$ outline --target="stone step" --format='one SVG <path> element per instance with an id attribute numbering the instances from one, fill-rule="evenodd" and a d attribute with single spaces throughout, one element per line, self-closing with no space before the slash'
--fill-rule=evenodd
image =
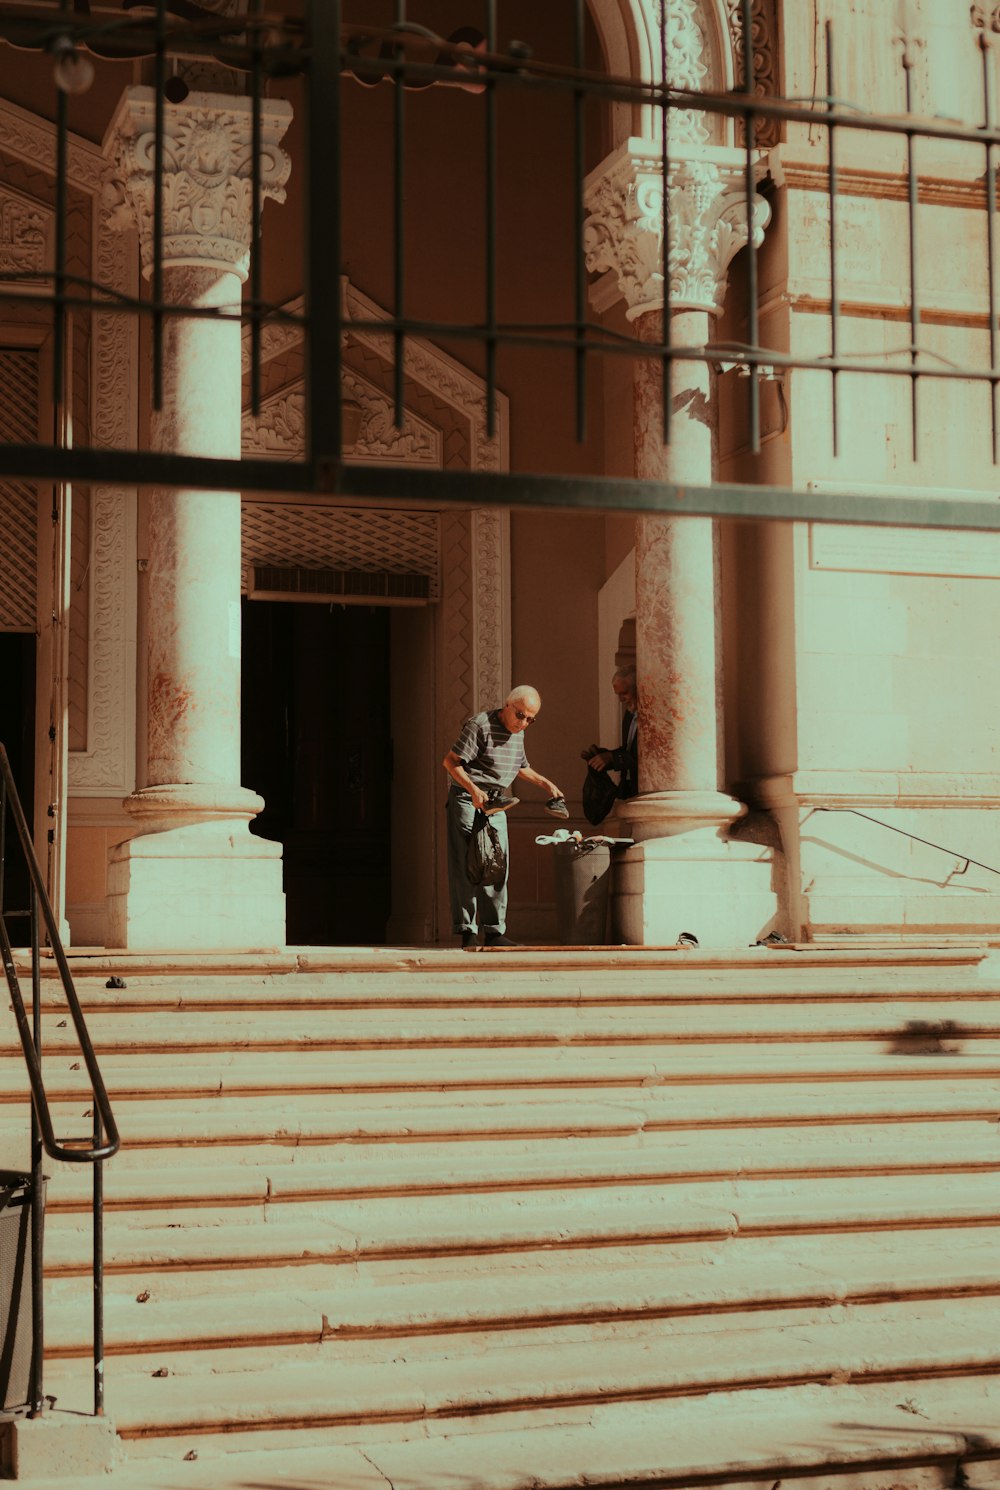
<path id="1" fill-rule="evenodd" d="M 274 1095 L 255 1097 L 220 1096 L 189 1107 L 174 1103 L 136 1101 L 128 1104 L 122 1139 L 125 1145 L 173 1149 L 177 1145 L 263 1142 L 406 1141 L 411 1142 L 558 1135 L 626 1134 L 651 1131 L 705 1131 L 793 1125 L 995 1120 L 1000 1112 L 1000 1094 L 993 1079 L 972 1079 L 913 1083 L 869 1081 L 835 1084 L 805 1082 L 756 1086 L 720 1082 L 716 1085 L 636 1088 L 628 1092 L 588 1093 L 571 1102 L 548 1094 L 519 1103 L 482 1095 L 474 1104 L 442 1101 L 440 1093 L 410 1093 L 404 1102 L 388 1105 L 378 1094 Z M 53 1121 L 58 1135 L 69 1138 L 87 1130 L 89 1108 L 81 1104 L 53 1103 Z M 18 1106 L 0 1104 L 0 1139 L 12 1148 L 23 1137 L 24 1113 Z"/>
<path id="2" fill-rule="evenodd" d="M 481 1046 L 708 1044 L 753 1042 L 809 1044 L 834 1041 L 879 1041 L 891 1046 L 939 1037 L 953 1044 L 1000 1039 L 1000 996 L 984 1001 L 957 999 L 946 1002 L 947 1015 L 928 1016 L 928 1005 L 899 998 L 877 1004 L 711 1006 L 550 1009 L 471 1003 L 461 1011 L 435 1009 L 406 1011 L 387 1021 L 385 1011 L 375 1007 L 352 1008 L 326 1020 L 323 1010 L 237 1009 L 206 1012 L 193 1021 L 189 1010 L 173 1009 L 153 1017 L 149 1011 L 87 1015 L 91 1037 L 98 1053 L 140 1051 L 147 1055 L 246 1048 L 262 1050 L 318 1050 L 463 1048 Z M 78 1047 L 70 1022 L 52 1018 L 45 1027 L 44 1049 L 53 1054 Z M 0 1048 L 13 1058 L 22 1059 L 12 1015 L 0 1033 Z"/>
<path id="3" fill-rule="evenodd" d="M 240 1265 L 258 1267 L 324 1258 L 339 1265 L 364 1256 L 423 1256 L 670 1241 L 741 1235 L 789 1235 L 949 1226 L 967 1228 L 1000 1224 L 1000 1186 L 985 1187 L 974 1175 L 938 1176 L 931 1188 L 922 1177 L 873 1176 L 844 1182 L 817 1180 L 658 1185 L 601 1190 L 599 1204 L 589 1189 L 415 1196 L 402 1204 L 398 1196 L 371 1196 L 350 1200 L 310 1201 L 307 1207 L 267 1204 L 226 1208 L 172 1206 L 162 1210 L 108 1213 L 105 1230 L 105 1259 L 109 1271 L 134 1270 L 144 1259 L 156 1267 Z M 86 1216 L 55 1213 L 48 1219 L 45 1262 L 53 1276 L 89 1266 L 90 1230 Z"/>
<path id="4" fill-rule="evenodd" d="M 755 963 L 695 963 L 673 959 L 668 965 L 616 967 L 613 962 L 585 968 L 562 967 L 555 961 L 528 967 L 504 957 L 501 978 L 495 961 L 453 957 L 433 969 L 363 969 L 340 971 L 336 976 L 308 971 L 235 975 L 192 974 L 128 975 L 126 989 L 107 989 L 104 977 L 75 977 L 75 986 L 86 1011 L 211 1008 L 221 1005 L 265 1009 L 276 1005 L 341 1008 L 347 1005 L 433 1005 L 473 1002 L 564 1004 L 568 1002 L 699 1002 L 755 1000 L 858 1000 L 906 997 L 943 999 L 994 997 L 1000 985 L 1000 959 L 945 962 L 838 963 L 838 959 L 805 961 L 801 958 L 758 957 Z M 64 1007 L 58 980 L 43 982 L 43 1006 L 46 1010 Z"/>
<path id="5" fill-rule="evenodd" d="M 835 1384 L 715 1393 L 705 1397 L 610 1403 L 560 1412 L 558 1422 L 540 1426 L 523 1414 L 426 1421 L 419 1425 L 385 1425 L 358 1444 L 339 1443 L 336 1430 L 264 1431 L 131 1440 L 111 1483 L 118 1490 L 245 1490 L 265 1485 L 270 1490 L 386 1490 L 547 1490 L 580 1490 L 583 1465 L 590 1490 L 686 1489 L 704 1484 L 770 1488 L 780 1480 L 783 1490 L 890 1490 L 939 1490 L 958 1483 L 970 1490 L 997 1490 L 1000 1447 L 1000 1391 L 995 1378 L 968 1376 L 957 1380 L 937 1379 L 907 1385 L 905 1397 L 893 1384 Z M 73 1490 L 107 1490 L 108 1479 L 77 1479 Z M 38 1481 L 34 1490 L 65 1490 L 66 1480 Z"/>
<path id="6" fill-rule="evenodd" d="M 425 1353 L 408 1350 L 358 1365 L 329 1341 L 306 1347 L 281 1347 L 263 1354 L 256 1348 L 223 1351 L 157 1352 L 118 1360 L 107 1379 L 107 1408 L 123 1437 L 181 1435 L 236 1429 L 345 1425 L 393 1420 L 457 1419 L 484 1412 L 532 1411 L 543 1415 L 561 1407 L 835 1381 L 854 1384 L 893 1380 L 903 1400 L 917 1383 L 959 1375 L 984 1376 L 1000 1369 L 1000 1301 L 979 1298 L 948 1300 L 946 1329 L 939 1310 L 894 1309 L 891 1321 L 848 1318 L 835 1328 L 796 1330 L 783 1326 L 687 1333 L 670 1324 L 640 1343 L 616 1334 L 614 1326 L 590 1330 L 589 1341 L 510 1336 L 501 1344 L 488 1340 L 473 1350 L 467 1337 L 443 1338 Z M 87 1409 L 90 1383 L 85 1361 L 57 1360 L 47 1368 L 45 1386 L 64 1410 Z"/>
<path id="7" fill-rule="evenodd" d="M 120 1103 L 144 1099 L 184 1101 L 228 1095 L 262 1095 L 271 1092 L 372 1092 L 403 1093 L 454 1090 L 568 1090 L 573 1101 L 580 1088 L 736 1083 L 815 1082 L 979 1080 L 1000 1081 L 1000 1040 L 981 1039 L 967 1044 L 944 1037 L 924 1035 L 900 1038 L 888 1046 L 882 1041 L 799 1045 L 661 1045 L 653 1047 L 566 1047 L 439 1050 L 417 1062 L 409 1051 L 302 1051 L 278 1060 L 250 1051 L 178 1053 L 152 1066 L 137 1053 L 108 1052 L 101 1057 L 101 1072 L 111 1097 Z M 89 1079 L 80 1059 L 61 1053 L 45 1061 L 45 1086 L 51 1100 L 70 1100 L 89 1091 Z M 25 1100 L 29 1086 L 22 1061 L 0 1061 L 0 1104 Z"/>
<path id="8" fill-rule="evenodd" d="M 207 1152 L 186 1147 L 177 1163 L 150 1168 L 146 1151 L 126 1149 L 105 1167 L 105 1203 L 110 1209 L 172 1204 L 254 1204 L 269 1200 L 303 1200 L 383 1193 L 396 1195 L 661 1183 L 704 1179 L 749 1181 L 783 1175 L 811 1176 L 881 1174 L 991 1173 L 1000 1168 L 1000 1127 L 994 1122 L 907 1125 L 904 1144 L 876 1128 L 848 1124 L 837 1130 L 814 1125 L 800 1131 L 777 1129 L 728 1135 L 723 1147 L 715 1134 L 649 1134 L 627 1145 L 616 1139 L 561 1139 L 557 1145 L 541 1141 L 446 1146 L 379 1144 L 360 1153 L 356 1145 L 296 1148 L 276 1146 L 240 1151 L 241 1163 L 221 1163 L 214 1145 Z M 50 1209 L 89 1206 L 92 1181 L 88 1165 L 51 1165 Z"/>
<path id="9" fill-rule="evenodd" d="M 573 1327 L 589 1323 L 648 1324 L 660 1320 L 683 1320 L 688 1331 L 696 1318 L 708 1329 L 746 1327 L 755 1312 L 768 1325 L 779 1311 L 825 1311 L 823 1324 L 837 1324 L 843 1309 L 878 1311 L 897 1303 L 976 1296 L 1000 1298 L 1000 1228 L 958 1236 L 954 1231 L 916 1232 L 897 1237 L 891 1253 L 862 1245 L 868 1238 L 847 1238 L 833 1253 L 815 1237 L 788 1240 L 745 1239 L 734 1245 L 692 1243 L 684 1252 L 668 1248 L 596 1249 L 569 1269 L 541 1256 L 528 1272 L 524 1265 L 484 1268 L 481 1262 L 453 1266 L 443 1280 L 430 1265 L 422 1273 L 385 1268 L 364 1279 L 352 1271 L 309 1265 L 260 1278 L 249 1310 L 245 1289 L 229 1270 L 172 1273 L 137 1284 L 135 1275 L 111 1275 L 107 1289 L 105 1344 L 108 1356 L 156 1350 L 307 1344 L 323 1339 L 362 1340 Z M 61 1278 L 46 1285 L 47 1345 L 50 1355 L 88 1355 L 92 1339 L 92 1301 L 78 1279 Z"/>

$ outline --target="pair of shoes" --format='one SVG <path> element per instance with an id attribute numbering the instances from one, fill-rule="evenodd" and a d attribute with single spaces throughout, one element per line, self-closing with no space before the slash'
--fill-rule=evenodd
<path id="1" fill-rule="evenodd" d="M 510 794 L 502 789 L 493 789 L 486 794 L 486 801 L 482 810 L 484 814 L 488 816 L 498 812 L 505 811 L 518 804 L 519 798 Z"/>
<path id="2" fill-rule="evenodd" d="M 696 948 L 700 946 L 697 938 L 693 933 L 687 932 L 681 932 L 678 936 L 676 945 L 679 947 L 687 947 Z"/>
<path id="3" fill-rule="evenodd" d="M 775 946 L 787 944 L 787 938 L 775 929 L 762 938 L 758 938 L 754 945 L 759 946 Z"/>
<path id="4" fill-rule="evenodd" d="M 503 933 L 486 931 L 485 944 L 486 948 L 507 949 L 516 948 L 519 944 L 510 939 Z"/>
<path id="5" fill-rule="evenodd" d="M 565 799 L 561 796 L 556 796 L 549 799 L 546 803 L 546 810 L 552 815 L 558 818 L 568 819 L 569 813 Z"/>
<path id="6" fill-rule="evenodd" d="M 461 935 L 461 945 L 463 950 L 470 950 L 479 946 L 479 942 L 478 931 L 464 930 Z"/>

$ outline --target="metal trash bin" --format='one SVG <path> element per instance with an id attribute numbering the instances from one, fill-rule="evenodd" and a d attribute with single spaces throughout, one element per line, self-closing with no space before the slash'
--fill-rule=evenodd
<path id="1" fill-rule="evenodd" d="M 569 946 L 602 945 L 607 943 L 610 900 L 611 850 L 608 844 L 585 840 L 581 843 L 570 841 L 555 844 L 555 901 L 557 933 L 562 944 Z"/>
<path id="2" fill-rule="evenodd" d="M 0 1170 L 0 1399 L 3 1411 L 7 1412 L 30 1406 L 31 1374 L 33 1342 L 31 1214 L 31 1178 L 24 1174 Z"/>

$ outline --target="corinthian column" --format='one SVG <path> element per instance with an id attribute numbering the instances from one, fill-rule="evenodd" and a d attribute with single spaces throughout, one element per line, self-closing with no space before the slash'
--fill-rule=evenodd
<path id="1" fill-rule="evenodd" d="M 686 839 L 705 829 L 717 840 L 746 807 L 722 791 L 723 725 L 721 709 L 720 598 L 717 524 L 710 518 L 649 517 L 636 521 L 636 637 L 639 686 L 639 796 L 618 806 L 638 841 Z M 585 248 L 588 267 L 604 276 L 593 296 L 601 309 L 623 297 L 640 341 L 662 344 L 665 304 L 669 301 L 671 345 L 677 350 L 704 348 L 712 319 L 722 311 L 729 263 L 751 236 L 761 243 L 770 208 L 758 195 L 748 218 L 743 153 L 704 146 L 687 158 L 673 158 L 665 188 L 660 144 L 631 139 L 588 179 Z M 672 415 L 668 446 L 663 443 L 662 361 L 654 355 L 635 357 L 633 424 L 636 477 L 668 483 L 710 486 L 716 465 L 717 417 L 713 372 L 704 360 L 674 360 L 671 372 Z M 633 915 L 629 940 L 650 941 L 649 903 L 639 924 Z M 677 861 L 695 848 L 685 841 L 661 852 L 660 859 Z M 669 211 L 668 298 L 664 282 L 664 208 Z M 699 906 L 708 902 L 699 889 Z"/>
<path id="2" fill-rule="evenodd" d="M 149 949 L 186 947 L 257 948 L 283 944 L 285 927 L 279 846 L 250 835 L 248 825 L 264 802 L 240 785 L 240 494 L 183 489 L 154 492 L 149 499 L 145 628 L 147 639 L 146 782 L 123 804 L 136 821 L 136 835 L 112 851 L 109 872 L 109 939 L 112 945 Z M 244 98 L 191 93 L 181 106 L 166 105 L 163 178 L 163 296 L 169 306 L 216 312 L 208 316 L 168 315 L 164 322 L 162 407 L 152 417 L 152 444 L 161 451 L 239 459 L 241 434 L 241 287 L 248 274 L 252 205 L 250 101 Z M 129 88 L 105 139 L 105 151 L 114 164 L 108 185 L 116 197 L 115 226 L 138 228 L 144 273 L 153 272 L 154 98 L 151 88 Z M 261 179 L 264 194 L 282 200 L 290 162 L 277 145 L 291 118 L 290 105 L 274 101 L 263 106 Z"/>

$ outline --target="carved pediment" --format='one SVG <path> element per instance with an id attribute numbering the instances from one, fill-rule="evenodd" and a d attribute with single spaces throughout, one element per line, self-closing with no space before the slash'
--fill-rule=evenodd
<path id="1" fill-rule="evenodd" d="M 51 209 L 6 185 L 0 184 L 0 276 L 10 277 L 7 287 L 15 290 L 20 286 L 35 286 L 51 272 L 53 264 L 52 251 L 52 235 L 54 215 Z"/>
<path id="2" fill-rule="evenodd" d="M 408 410 L 401 429 L 396 428 L 391 400 L 381 390 L 346 369 L 343 377 L 345 452 L 348 458 L 437 466 L 442 464 L 442 441 L 440 432 Z M 256 418 L 247 411 L 243 417 L 243 451 L 246 456 L 281 459 L 302 459 L 304 454 L 305 428 L 305 406 L 302 385 L 298 383 L 265 399 Z"/>

